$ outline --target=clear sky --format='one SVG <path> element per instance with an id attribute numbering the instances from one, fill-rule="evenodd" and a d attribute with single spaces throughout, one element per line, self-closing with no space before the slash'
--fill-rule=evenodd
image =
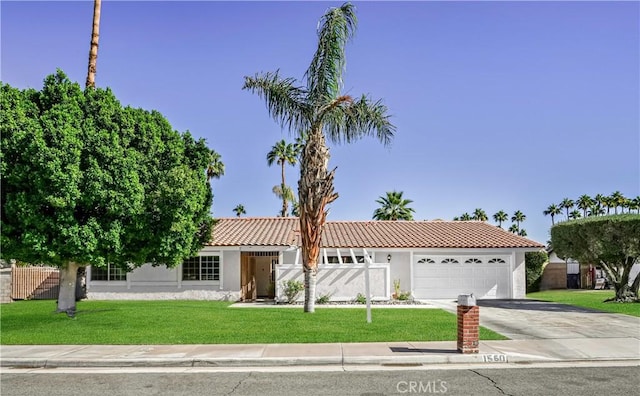
<path id="1" fill-rule="evenodd" d="M 384 100 L 398 129 L 392 146 L 386 148 L 370 137 L 349 145 L 332 146 L 330 167 L 337 166 L 335 185 L 340 197 L 330 207 L 329 220 L 366 220 L 371 218 L 379 196 L 396 189 L 412 200 L 416 219 L 446 219 L 481 208 L 490 216 L 498 210 L 524 212 L 528 219 L 522 224 L 531 238 L 543 243 L 549 239 L 550 219 L 541 213 L 548 205 L 585 194 L 610 194 L 618 189 L 628 198 L 640 194 L 640 7 L 638 2 L 355 2 L 359 24 L 355 39 L 348 45 L 344 92 L 355 96 L 364 93 Z M 175 128 L 206 139 L 210 147 L 220 153 L 226 166 L 226 176 L 214 182 L 214 217 L 229 217 L 237 204 L 244 204 L 248 216 L 276 216 L 281 205 L 270 189 L 280 182 L 280 169 L 267 166 L 266 154 L 279 139 L 294 139 L 271 119 L 261 98 L 241 89 L 244 76 L 279 69 L 283 75 L 301 80 L 316 47 L 316 24 L 328 7 L 339 6 L 341 2 L 131 2 L 103 0 L 96 85 L 111 88 L 123 104 L 161 111 Z M 1 1 L 1 80 L 13 86 L 41 88 L 44 77 L 60 68 L 73 80 L 85 85 L 93 2 L 15 2 Z M 298 167 L 287 167 L 288 185 L 297 185 Z"/>

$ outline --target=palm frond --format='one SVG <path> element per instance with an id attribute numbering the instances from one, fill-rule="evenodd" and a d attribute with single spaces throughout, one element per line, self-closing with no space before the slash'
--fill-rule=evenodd
<path id="1" fill-rule="evenodd" d="M 284 79 L 279 76 L 278 71 L 257 74 L 253 77 L 245 76 L 245 82 L 242 89 L 255 93 L 261 98 L 265 100 L 269 114 L 273 118 L 284 127 L 290 130 L 306 130 L 310 127 L 308 123 L 309 117 L 306 102 L 307 93 L 306 89 L 295 85 L 296 80 L 292 78 L 288 78 Z"/>
<path id="2" fill-rule="evenodd" d="M 311 63 L 305 74 L 310 101 L 317 104 L 322 97 L 332 99 L 337 97 L 342 87 L 342 76 L 346 65 L 345 44 L 354 36 L 357 24 L 357 19 L 355 13 L 355 7 L 349 3 L 345 3 L 341 7 L 329 9 L 320 20 L 318 26 L 318 46 Z"/>
<path id="3" fill-rule="evenodd" d="M 366 96 L 364 95 L 355 101 L 345 101 L 334 107 L 329 110 L 323 119 L 324 123 L 324 128 L 327 138 L 334 143 L 349 143 L 364 136 L 374 136 L 387 147 L 390 144 L 396 128 L 390 121 L 390 117 L 387 113 L 387 108 L 380 100 L 373 102 Z"/>

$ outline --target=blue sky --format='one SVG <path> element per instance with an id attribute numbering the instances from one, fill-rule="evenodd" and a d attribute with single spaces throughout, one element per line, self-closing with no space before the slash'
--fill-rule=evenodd
<path id="1" fill-rule="evenodd" d="M 348 45 L 344 92 L 354 95 L 365 93 L 385 101 L 397 130 L 392 146 L 384 147 L 369 137 L 349 145 L 331 146 L 331 167 L 337 166 L 335 185 L 340 197 L 330 207 L 329 220 L 368 220 L 377 206 L 375 200 L 387 191 L 398 190 L 412 200 L 416 219 L 446 219 L 483 207 L 490 216 L 498 210 L 524 212 L 528 219 L 522 224 L 532 239 L 546 243 L 551 221 L 541 213 L 550 204 L 582 195 L 609 194 L 619 189 L 627 198 L 640 195 L 640 4 L 636 2 L 355 2 L 359 24 L 355 39 Z M 123 104 L 161 111 L 175 128 L 206 139 L 210 147 L 221 153 L 227 174 L 214 182 L 214 216 L 229 217 L 237 204 L 242 203 L 250 216 L 276 216 L 281 205 L 270 189 L 279 182 L 279 167 L 267 167 L 265 156 L 278 139 L 293 139 L 269 117 L 263 101 L 242 88 L 244 76 L 279 69 L 283 75 L 301 80 L 316 47 L 316 25 L 323 12 L 341 2 L 137 2 L 103 1 L 96 85 L 111 88 Z M 60 2 L 0 2 L 1 21 L 1 80 L 13 86 L 40 88 L 44 77 L 60 68 L 73 80 L 84 85 L 91 29 L 92 1 Z M 286 168 L 289 184 L 297 184 L 298 167 Z"/>

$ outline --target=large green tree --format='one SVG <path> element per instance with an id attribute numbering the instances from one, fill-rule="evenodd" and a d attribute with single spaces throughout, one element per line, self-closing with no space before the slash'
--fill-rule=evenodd
<path id="1" fill-rule="evenodd" d="M 345 46 L 355 33 L 357 21 L 354 6 L 348 2 L 339 7 L 329 9 L 320 20 L 317 31 L 318 45 L 305 75 L 307 85 L 299 86 L 294 78 L 282 78 L 278 72 L 268 72 L 245 78 L 243 89 L 256 93 L 265 100 L 270 115 L 283 126 L 300 136 L 306 136 L 301 157 L 300 178 L 298 184 L 300 227 L 302 246 L 302 259 L 305 277 L 305 312 L 314 312 L 317 269 L 322 233 L 327 214 L 326 206 L 338 198 L 333 185 L 335 170 L 328 171 L 329 151 L 326 140 L 336 143 L 349 143 L 367 135 L 373 135 L 386 145 L 391 141 L 395 128 L 390 122 L 386 107 L 379 101 L 374 101 L 365 95 L 357 98 L 342 93 L 343 83 L 342 76 L 346 65 Z"/>
<path id="2" fill-rule="evenodd" d="M 282 201 L 281 217 L 288 217 L 288 202 L 293 200 L 293 190 L 286 184 L 285 173 L 285 166 L 287 163 L 293 166 L 297 163 L 298 156 L 302 146 L 296 143 L 288 143 L 283 139 L 275 144 L 267 154 L 267 162 L 269 166 L 273 165 L 275 163 L 281 166 L 281 184 L 274 187 L 273 191 Z"/>
<path id="3" fill-rule="evenodd" d="M 413 220 L 413 216 L 412 213 L 416 211 L 408 206 L 413 200 L 403 198 L 403 192 L 391 191 L 393 192 L 386 192 L 386 196 L 382 196 L 375 201 L 381 206 L 375 210 L 373 215 L 373 219 L 378 220 Z"/>
<path id="4" fill-rule="evenodd" d="M 630 283 L 630 274 L 632 266 L 640 261 L 640 214 L 625 214 L 582 218 L 557 224 L 551 228 L 551 241 L 555 252 L 562 258 L 566 259 L 571 258 L 583 263 L 599 265 L 603 268 L 609 280 L 614 286 L 616 293 L 614 299 L 618 301 L 637 301 L 640 282 L 640 272 Z"/>
<path id="5" fill-rule="evenodd" d="M 203 140 L 194 140 L 189 133 L 178 134 L 160 113 L 122 106 L 109 89 L 82 88 L 70 81 L 61 70 L 46 78 L 41 92 L 32 89 L 20 90 L 0 82 L 1 170 L 2 178 L 1 203 L 1 253 L 3 258 L 58 266 L 61 272 L 58 312 L 75 313 L 75 281 L 78 268 L 89 266 L 103 267 L 114 265 L 126 270 L 147 263 L 176 266 L 185 258 L 196 253 L 210 237 L 212 222 L 209 212 L 213 197 L 205 176 L 211 153 Z"/>

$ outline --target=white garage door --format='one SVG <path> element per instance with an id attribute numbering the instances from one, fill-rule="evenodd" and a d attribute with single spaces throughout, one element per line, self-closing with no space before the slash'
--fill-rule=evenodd
<path id="1" fill-rule="evenodd" d="M 414 255 L 414 297 L 420 299 L 455 298 L 459 295 L 473 293 L 476 298 L 494 299 L 499 298 L 510 298 L 510 256 L 428 256 Z"/>

